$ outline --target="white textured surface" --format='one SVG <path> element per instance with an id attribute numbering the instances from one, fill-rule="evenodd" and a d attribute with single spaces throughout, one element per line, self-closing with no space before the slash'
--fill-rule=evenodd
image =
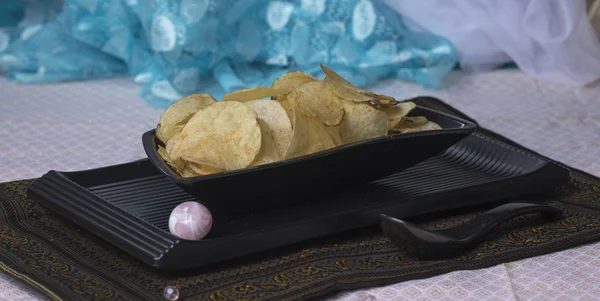
<path id="1" fill-rule="evenodd" d="M 8 83 L 0 78 L 0 159 L 0 182 L 37 177 L 51 169 L 62 170 L 80 170 L 132 161 L 145 156 L 140 143 L 141 134 L 155 125 L 162 110 L 149 108 L 137 95 L 139 87 L 127 79 L 119 79 L 46 85 L 20 85 Z M 474 75 L 455 73 L 448 80 L 447 88 L 434 91 L 398 81 L 381 82 L 374 90 L 401 98 L 428 95 L 436 96 L 474 117 L 483 125 L 543 154 L 600 177 L 600 85 L 583 88 L 571 88 L 559 85 L 539 82 L 516 70 L 502 70 Z M 564 251 L 475 271 L 458 271 L 422 280 L 408 281 L 394 285 L 338 294 L 333 300 L 365 300 L 370 296 L 381 300 L 598 300 L 600 296 L 600 242 Z M 43 298 L 5 274 L 0 274 L 0 300 L 34 300 Z"/>
<path id="2" fill-rule="evenodd" d="M 86 169 L 122 163 L 142 158 L 144 153 L 141 143 L 141 134 L 155 126 L 162 111 L 149 107 L 137 96 L 140 87 L 128 80 L 124 79 L 66 83 L 51 85 L 23 85 L 7 83 L 4 78 L 0 78 L 0 137 L 4 138 L 0 146 L 0 182 L 19 179 L 39 177 L 50 169 L 65 171 Z"/>

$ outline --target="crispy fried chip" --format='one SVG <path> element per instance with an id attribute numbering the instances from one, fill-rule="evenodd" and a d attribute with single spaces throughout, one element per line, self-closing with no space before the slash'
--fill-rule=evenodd
<path id="1" fill-rule="evenodd" d="M 261 134 L 260 127 L 257 121 L 257 115 L 250 107 L 243 103 L 235 101 L 225 101 L 216 103 L 198 112 L 191 118 L 183 129 L 177 142 L 169 153 L 173 160 L 180 159 L 210 165 L 223 170 L 232 170 L 244 168 L 254 161 L 261 147 Z"/>
<path id="2" fill-rule="evenodd" d="M 210 94 L 191 94 L 176 101 L 165 110 L 161 116 L 156 129 L 156 135 L 163 143 L 167 143 L 170 138 L 177 132 L 181 131 L 189 119 L 199 110 L 216 102 L 216 101 Z"/>
<path id="3" fill-rule="evenodd" d="M 158 154 L 168 166 L 183 177 L 199 176 L 266 164 L 308 155 L 349 143 L 353 143 L 388 135 L 440 129 L 439 125 L 422 116 L 407 116 L 416 108 L 416 104 L 410 101 L 398 102 L 394 97 L 378 94 L 355 86 L 328 67 L 321 65 L 325 77 L 323 81 L 303 72 L 293 71 L 280 76 L 270 87 L 259 87 L 232 92 L 225 95 L 220 102 L 216 102 L 210 95 L 204 94 L 191 95 L 178 100 L 164 112 L 155 133 L 166 145 L 157 147 Z"/>
<path id="4" fill-rule="evenodd" d="M 184 169 L 181 170 L 180 175 L 182 177 L 188 178 L 189 177 L 194 177 L 198 176 L 187 164 L 184 168 Z"/>
<path id="5" fill-rule="evenodd" d="M 356 87 L 327 66 L 321 64 L 321 68 L 326 76 L 325 77 L 324 82 L 330 84 L 335 87 L 340 97 L 344 99 L 350 99 L 356 102 L 367 102 L 382 106 L 396 104 L 396 99 L 390 96 L 376 94 L 370 91 Z"/>
<path id="6" fill-rule="evenodd" d="M 344 107 L 329 85 L 320 81 L 314 81 L 305 84 L 291 91 L 287 96 L 287 100 L 296 105 L 306 109 L 313 114 L 324 124 L 328 126 L 336 126 L 342 122 L 344 115 Z"/>
<path id="7" fill-rule="evenodd" d="M 163 146 L 158 146 L 157 152 L 160 158 L 173 170 L 178 173 L 182 170 L 181 165 L 177 165 L 169 156 L 166 150 Z"/>
<path id="8" fill-rule="evenodd" d="M 419 116 L 417 117 L 404 117 L 400 123 L 390 131 L 400 133 L 406 133 L 422 131 L 442 129 L 437 123 L 427 120 L 425 117 Z"/>
<path id="9" fill-rule="evenodd" d="M 182 171 L 185 167 L 185 162 L 179 157 L 174 158 L 173 153 L 172 155 L 173 146 L 178 143 L 178 142 L 180 138 L 180 132 L 181 131 L 174 133 L 172 137 L 168 141 L 165 145 L 165 148 L 166 154 L 170 159 L 170 165 L 168 161 L 166 163 L 173 167 L 174 170 L 181 173 Z"/>
<path id="10" fill-rule="evenodd" d="M 284 158 L 289 159 L 325 150 L 336 146 L 335 141 L 325 128 L 328 128 L 324 125 L 309 112 L 301 107 L 293 107 L 294 118 L 293 133 L 292 140 Z"/>
<path id="11" fill-rule="evenodd" d="M 180 138 L 180 136 L 181 132 L 176 132 L 169 140 L 165 145 L 165 147 L 167 154 L 171 157 L 174 155 L 171 153 L 174 145 L 177 144 L 177 143 Z"/>
<path id="12" fill-rule="evenodd" d="M 276 98 L 276 100 L 282 107 L 285 111 L 288 118 L 292 124 L 292 129 L 293 127 L 293 122 L 294 118 L 293 114 L 293 107 L 294 105 L 287 99 L 287 95 L 281 95 Z"/>
<path id="13" fill-rule="evenodd" d="M 255 160 L 251 165 L 252 166 L 267 164 L 279 161 L 281 160 L 283 156 L 276 142 L 276 139 L 273 131 L 268 122 L 260 118 L 259 117 L 258 121 L 261 131 L 261 149 L 257 156 Z"/>
<path id="14" fill-rule="evenodd" d="M 412 102 L 401 102 L 392 107 L 381 109 L 387 114 L 388 124 L 388 130 L 392 129 L 406 116 L 415 108 L 416 108 L 416 104 Z"/>
<path id="15" fill-rule="evenodd" d="M 322 64 L 320 66 L 322 70 L 325 75 L 325 80 L 329 81 L 334 84 L 349 87 L 356 88 L 356 87 L 330 68 Z"/>
<path id="16" fill-rule="evenodd" d="M 187 161 L 185 170 L 189 171 L 196 176 L 200 176 L 212 174 L 221 172 L 224 171 L 220 169 L 215 167 L 208 164 L 204 164 L 193 162 L 188 162 Z"/>
<path id="17" fill-rule="evenodd" d="M 341 136 L 340 129 L 340 125 L 332 127 L 327 126 L 323 127 L 323 128 L 331 138 L 335 146 L 339 146 L 343 144 L 344 144 L 344 142 Z"/>
<path id="18" fill-rule="evenodd" d="M 406 116 L 402 118 L 402 123 L 409 123 L 420 125 L 424 124 L 428 121 L 426 117 L 422 116 Z"/>
<path id="19" fill-rule="evenodd" d="M 292 126 L 289 118 L 281 104 L 276 101 L 268 100 L 256 100 L 245 103 L 257 113 L 258 118 L 263 120 L 267 124 L 273 138 L 273 143 L 276 145 L 279 156 L 282 157 L 286 152 L 290 144 L 292 137 Z M 261 131 L 263 128 L 261 125 Z"/>
<path id="20" fill-rule="evenodd" d="M 256 100 L 265 98 L 270 97 L 274 97 L 282 93 L 278 90 L 271 87 L 254 87 L 256 88 L 245 89 L 232 92 L 225 94 L 221 100 L 222 101 L 237 101 L 242 102 Z"/>
<path id="21" fill-rule="evenodd" d="M 385 136 L 388 131 L 388 121 L 386 113 L 363 103 L 355 103 L 351 101 L 344 101 L 345 117 L 339 127 L 341 137 L 344 143 L 351 143 L 362 140 Z"/>
<path id="22" fill-rule="evenodd" d="M 314 81 L 318 81 L 318 79 L 310 75 L 303 72 L 295 71 L 291 71 L 281 76 L 272 84 L 272 88 L 279 90 L 281 94 L 285 95 L 291 91 L 307 83 Z"/>

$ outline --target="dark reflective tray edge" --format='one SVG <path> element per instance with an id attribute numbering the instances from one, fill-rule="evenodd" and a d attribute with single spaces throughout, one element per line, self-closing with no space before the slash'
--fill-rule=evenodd
<path id="1" fill-rule="evenodd" d="M 180 242 L 179 238 L 163 231 L 141 219 L 136 217 L 109 203 L 84 187 L 70 180 L 58 171 L 50 171 L 28 186 L 28 196 L 90 232 L 116 246 L 127 253 L 151 266 L 160 267 L 164 256 Z M 116 219 L 103 219 L 106 215 L 116 217 Z M 93 211 L 101 210 L 103 214 L 100 216 Z M 142 239 L 151 239 L 150 244 Z M 93 207 L 98 210 L 88 210 Z"/>

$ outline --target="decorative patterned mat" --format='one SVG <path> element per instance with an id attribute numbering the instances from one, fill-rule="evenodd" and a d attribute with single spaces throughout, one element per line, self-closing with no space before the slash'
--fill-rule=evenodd
<path id="1" fill-rule="evenodd" d="M 302 243 L 185 274 L 158 272 L 148 267 L 81 228 L 42 207 L 27 197 L 26 188 L 34 179 L 0 184 L 0 268 L 32 285 L 53 299 L 76 300 L 162 300 L 163 289 L 167 286 L 177 287 L 181 295 L 180 300 L 293 300 L 319 297 L 341 290 L 373 286 L 432 276 L 455 270 L 476 269 L 560 250 L 600 239 L 600 179 L 574 170 L 571 182 L 548 195 L 531 196 L 537 200 L 548 202 L 564 210 L 566 216 L 560 221 L 545 223 L 533 216 L 514 219 L 459 257 L 440 261 L 419 261 L 407 257 L 380 234 L 376 227 Z M 424 217 L 418 222 L 432 229 L 442 229 L 463 223 L 488 208 L 482 207 L 463 211 L 447 212 L 444 216 Z M 437 109 L 447 109 L 441 104 L 429 103 Z"/>

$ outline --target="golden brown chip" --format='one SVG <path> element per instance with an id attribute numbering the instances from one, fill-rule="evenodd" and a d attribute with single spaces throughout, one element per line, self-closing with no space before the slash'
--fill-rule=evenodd
<path id="1" fill-rule="evenodd" d="M 350 87 L 356 87 L 349 82 L 337 73 L 328 67 L 322 64 L 320 66 L 322 70 L 325 75 L 325 80 L 329 81 L 333 84 L 345 86 Z"/>
<path id="2" fill-rule="evenodd" d="M 358 88 L 356 88 L 358 92 L 368 97 L 369 97 L 373 98 L 372 102 L 377 105 L 383 107 L 388 107 L 393 106 L 398 103 L 395 98 L 390 96 L 378 94 L 375 93 L 370 91 Z"/>
<path id="3" fill-rule="evenodd" d="M 406 116 L 415 108 L 416 108 L 416 104 L 412 102 L 401 102 L 392 107 L 388 108 L 381 109 L 387 114 L 388 124 L 388 130 L 392 129 Z"/>
<path id="4" fill-rule="evenodd" d="M 394 97 L 380 94 L 376 94 L 371 92 L 369 93 L 372 93 L 375 99 L 382 103 L 386 102 L 384 103 L 393 103 L 393 104 L 397 103 L 397 101 Z"/>
<path id="5" fill-rule="evenodd" d="M 320 81 L 314 81 L 305 84 L 291 91 L 287 96 L 287 100 L 293 105 L 300 106 L 312 113 L 324 124 L 328 126 L 335 126 L 341 123 L 344 116 L 344 107 L 332 89 L 331 86 Z"/>
<path id="6" fill-rule="evenodd" d="M 293 111 L 293 104 L 287 99 L 287 95 L 281 95 L 277 97 L 276 100 L 282 107 L 285 111 L 287 116 L 291 123 L 293 129 L 293 118 L 294 120 Z"/>
<path id="7" fill-rule="evenodd" d="M 180 138 L 180 136 L 181 132 L 176 132 L 169 140 L 165 145 L 165 147 L 167 154 L 171 157 L 174 155 L 171 153 L 174 145 L 177 144 L 177 143 Z"/>
<path id="8" fill-rule="evenodd" d="M 261 165 L 312 154 L 345 144 L 381 137 L 388 134 L 440 129 L 439 125 L 422 117 L 407 116 L 417 106 L 412 102 L 398 102 L 391 96 L 377 94 L 357 87 L 326 66 L 320 65 L 326 77 L 321 81 L 306 73 L 295 71 L 284 74 L 269 87 L 259 87 L 227 93 L 219 103 L 207 94 L 190 95 L 176 102 L 164 113 L 157 128 L 157 135 L 166 145 L 158 148 L 159 155 L 173 170 L 186 177 L 205 175 Z"/>
<path id="9" fill-rule="evenodd" d="M 293 107 L 294 120 L 292 140 L 284 158 L 289 159 L 298 157 L 325 150 L 336 146 L 335 141 L 326 129 L 327 127 L 314 117 L 311 113 L 300 107 Z"/>
<path id="10" fill-rule="evenodd" d="M 344 143 L 350 143 L 373 138 L 385 136 L 388 131 L 388 121 L 386 113 L 363 103 L 357 103 L 350 101 L 345 101 L 343 102 L 346 114 L 342 122 L 339 127 L 341 137 Z"/>
<path id="11" fill-rule="evenodd" d="M 406 117 L 391 131 L 393 132 L 404 133 L 424 131 L 442 129 L 437 123 L 428 120 L 424 117 L 421 116 L 416 118 Z"/>
<path id="12" fill-rule="evenodd" d="M 318 81 L 318 79 L 310 75 L 303 72 L 295 71 L 291 71 L 281 76 L 272 84 L 272 88 L 279 90 L 281 94 L 285 95 L 291 91 L 309 82 Z"/>
<path id="13" fill-rule="evenodd" d="M 186 161 L 208 164 L 227 171 L 244 168 L 254 161 L 261 147 L 261 134 L 260 127 L 257 121 L 257 115 L 250 107 L 243 103 L 235 101 L 225 101 L 216 103 L 196 113 L 187 123 L 169 154 L 173 160 L 181 158 Z"/>
<path id="14" fill-rule="evenodd" d="M 171 161 L 164 147 L 162 146 L 158 146 L 157 151 L 157 153 L 165 162 L 170 161 Z"/>
<path id="15" fill-rule="evenodd" d="M 324 65 L 320 66 L 326 76 L 325 77 L 324 82 L 330 84 L 334 87 L 338 95 L 342 98 L 352 100 L 355 102 L 366 102 L 378 105 L 391 105 L 397 103 L 394 97 L 384 95 L 380 95 L 367 90 L 356 87 L 341 76 L 331 69 Z"/>
<path id="16" fill-rule="evenodd" d="M 183 174 L 183 170 L 187 168 L 185 162 L 177 152 L 178 151 L 173 151 L 174 147 L 178 144 L 181 143 L 181 132 L 176 132 L 171 139 L 169 139 L 165 145 L 165 149 L 169 158 L 170 158 L 176 172 L 179 172 L 180 175 Z"/>
<path id="17" fill-rule="evenodd" d="M 183 170 L 180 172 L 180 176 L 183 177 L 187 178 L 192 177 L 196 177 L 197 175 L 187 166 L 185 166 Z"/>
<path id="18" fill-rule="evenodd" d="M 258 118 L 263 120 L 267 124 L 273 138 L 273 143 L 275 143 L 279 157 L 282 157 L 286 152 L 290 144 L 292 137 L 292 127 L 291 122 L 286 112 L 280 103 L 272 100 L 256 100 L 245 103 L 257 113 Z M 261 125 L 261 131 L 263 128 Z"/>
<path id="19" fill-rule="evenodd" d="M 406 116 L 402 118 L 401 122 L 404 124 L 409 124 L 420 125 L 424 124 L 428 121 L 426 117 L 422 116 Z"/>
<path id="20" fill-rule="evenodd" d="M 344 144 L 344 142 L 341 136 L 340 129 L 340 125 L 331 127 L 327 126 L 323 127 L 323 128 L 331 138 L 335 146 L 339 146 Z"/>
<path id="21" fill-rule="evenodd" d="M 157 152 L 159 156 L 171 169 L 177 173 L 179 173 L 181 170 L 182 169 L 180 165 L 175 164 L 175 163 L 169 156 L 166 150 L 163 146 L 158 146 Z"/>
<path id="22" fill-rule="evenodd" d="M 355 102 L 371 102 L 375 100 L 374 98 L 363 94 L 360 90 L 331 69 L 324 65 L 321 65 L 321 68 L 325 75 L 324 83 L 330 85 L 329 89 L 333 91 L 342 99 L 347 100 L 351 100 Z"/>
<path id="23" fill-rule="evenodd" d="M 347 100 L 352 101 L 358 103 L 372 103 L 377 104 L 377 103 L 374 97 L 366 95 L 362 93 L 356 89 L 351 87 L 338 84 L 330 82 L 327 78 L 322 82 L 329 85 L 329 89 L 335 93 L 339 99 Z"/>
<path id="24" fill-rule="evenodd" d="M 180 132 L 175 132 L 171 138 L 166 142 L 165 147 L 166 154 L 170 159 L 173 167 L 175 171 L 181 173 L 182 171 L 185 167 L 185 163 L 182 159 L 178 157 L 174 159 L 173 160 L 174 157 L 172 153 L 173 146 L 178 143 L 178 142 L 180 138 L 180 133 L 182 132 L 178 131 Z"/>
<path id="25" fill-rule="evenodd" d="M 261 149 L 253 163 L 251 163 L 251 166 L 255 166 L 260 165 L 276 162 L 281 160 L 283 156 L 276 142 L 274 131 L 270 128 L 269 123 L 259 117 L 258 121 L 261 131 Z"/>
<path id="26" fill-rule="evenodd" d="M 215 167 L 208 164 L 204 164 L 193 162 L 186 162 L 186 169 L 189 173 L 190 172 L 196 176 L 200 176 L 212 174 L 221 172 L 224 171 L 220 169 Z"/>
<path id="27" fill-rule="evenodd" d="M 187 122 L 196 112 L 205 107 L 217 102 L 210 94 L 191 94 L 176 101 L 165 110 L 161 116 L 156 129 L 156 135 L 163 143 L 167 143 L 170 138 L 177 132 L 181 131 Z"/>
<path id="28" fill-rule="evenodd" d="M 256 88 L 244 89 L 228 93 L 223 97 L 221 101 L 236 101 L 243 102 L 261 99 L 269 97 L 273 97 L 282 93 L 278 90 L 271 87 L 254 87 Z"/>

